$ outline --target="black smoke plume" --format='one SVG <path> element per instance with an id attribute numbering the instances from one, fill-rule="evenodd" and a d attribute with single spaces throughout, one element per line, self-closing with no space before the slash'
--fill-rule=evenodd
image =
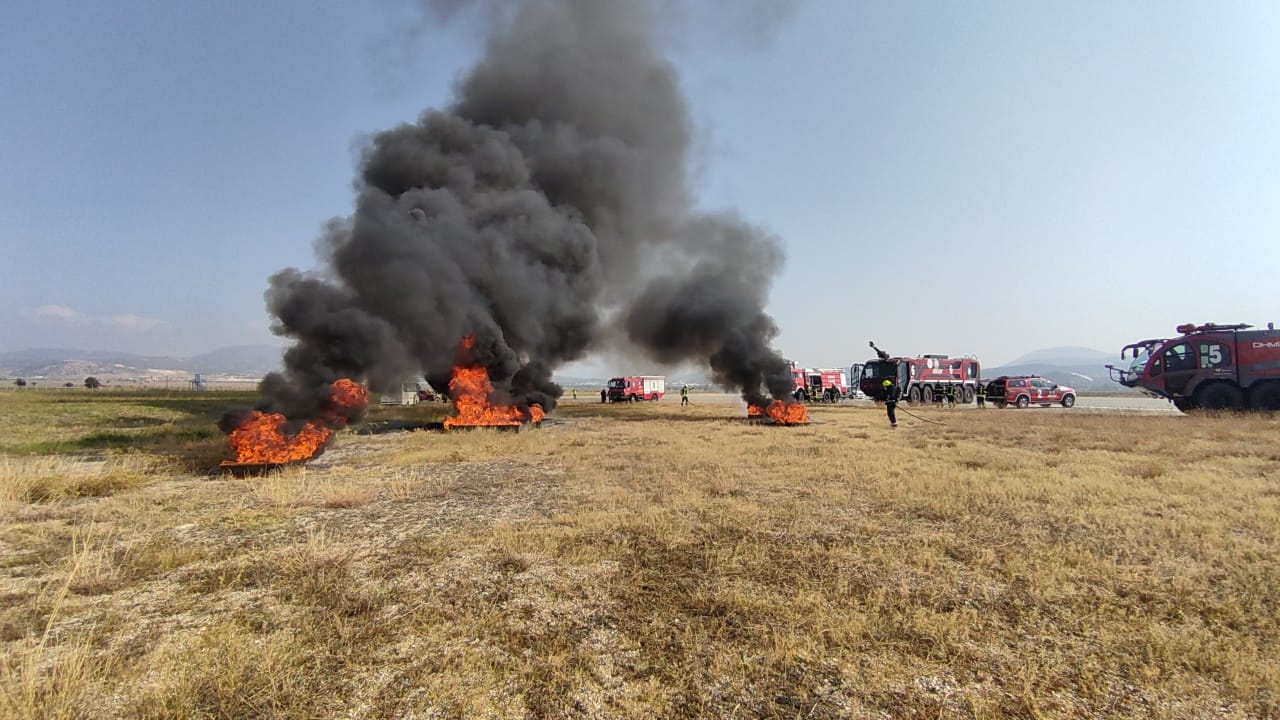
<path id="1" fill-rule="evenodd" d="M 287 269 L 273 275 L 266 295 L 277 333 L 294 339 L 282 374 L 267 376 L 262 385 L 265 407 L 293 417 L 314 414 L 327 399 L 328 384 L 338 377 L 365 378 L 374 392 L 392 388 L 411 376 L 423 376 L 443 390 L 457 361 L 485 366 L 503 401 L 552 409 L 563 390 L 550 380 L 552 371 L 621 336 L 661 363 L 697 361 L 710 366 L 716 379 L 759 405 L 764 394 L 785 398 L 792 385 L 787 363 L 768 345 L 778 330 L 761 308 L 783 256 L 775 239 L 734 215 L 695 212 L 687 177 L 691 124 L 674 65 L 660 54 L 655 31 L 658 5 L 638 0 L 528 0 L 519 4 L 483 3 L 490 24 L 484 55 L 459 81 L 452 105 L 371 137 L 361 159 L 354 214 L 331 222 L 322 238 L 325 266 L 321 275 Z M 460 339 L 474 336 L 474 346 L 460 359 Z M 467 3 L 445 0 L 436 8 L 454 11 Z"/>

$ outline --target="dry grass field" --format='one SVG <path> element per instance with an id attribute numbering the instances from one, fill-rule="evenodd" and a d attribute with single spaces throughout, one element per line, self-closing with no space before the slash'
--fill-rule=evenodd
<path id="1" fill-rule="evenodd" d="M 0 718 L 1280 718 L 1280 424 L 1270 416 L 1129 417 L 1046 410 L 916 410 L 941 426 L 908 418 L 892 432 L 879 409 L 815 406 L 811 426 L 784 428 L 745 424 L 734 405 L 564 405 L 544 427 L 520 431 L 342 433 L 315 462 L 245 479 L 213 473 L 224 442 L 212 422 L 242 396 L 84 393 L 0 395 Z M 373 415 L 412 418 L 445 410 L 434 406 Z"/>

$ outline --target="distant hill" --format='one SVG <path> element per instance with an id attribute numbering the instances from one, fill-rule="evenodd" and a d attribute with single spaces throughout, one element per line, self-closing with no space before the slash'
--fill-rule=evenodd
<path id="1" fill-rule="evenodd" d="M 92 362 L 108 365 L 120 365 L 137 367 L 160 366 L 176 362 L 173 358 L 162 356 L 150 356 L 120 352 L 93 350 L 46 348 L 38 348 L 0 353 L 0 370 L 32 368 L 72 361 Z"/>
<path id="2" fill-rule="evenodd" d="M 1115 363 L 1118 354 L 1077 346 L 1066 346 L 1032 351 L 1007 364 L 1011 366 L 1021 365 L 1042 364 L 1061 366 Z"/>
<path id="3" fill-rule="evenodd" d="M 1008 364 L 997 367 L 983 367 L 984 378 L 992 378 L 1002 375 L 1039 375 L 1060 384 L 1072 387 L 1081 392 L 1135 392 L 1112 381 L 1105 364 L 1120 364 L 1119 355 L 1082 347 L 1059 347 L 1032 351 Z"/>
<path id="4" fill-rule="evenodd" d="M 38 378 L 79 383 L 87 376 L 97 376 L 105 382 L 111 379 L 147 379 L 170 378 L 184 381 L 197 372 L 209 377 L 226 376 L 257 378 L 281 368 L 283 348 L 273 345 L 247 345 L 226 347 L 191 357 L 152 356 L 108 351 L 40 348 L 0 353 L 0 379 Z M 1040 375 L 1083 392 L 1131 392 L 1109 379 L 1105 364 L 1119 362 L 1117 355 L 1081 347 L 1060 347 L 1033 351 L 1004 366 L 983 368 L 983 378 L 993 378 L 1000 375 Z M 567 388 L 600 388 L 607 378 L 558 376 L 556 380 Z M 711 384 L 697 373 L 684 372 L 679 377 L 668 376 L 669 385 L 683 383 L 698 385 Z"/>
<path id="5" fill-rule="evenodd" d="M 195 373 L 257 377 L 281 368 L 282 348 L 271 345 L 249 345 L 223 348 L 192 357 L 151 356 L 111 351 L 39 348 L 0 353 L 0 378 L 44 378 L 64 380 L 82 380 L 90 374 L 101 378 L 182 375 Z"/>

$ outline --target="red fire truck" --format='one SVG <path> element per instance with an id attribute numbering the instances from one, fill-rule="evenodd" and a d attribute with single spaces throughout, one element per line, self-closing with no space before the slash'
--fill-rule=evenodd
<path id="1" fill-rule="evenodd" d="M 816 400 L 835 401 L 845 396 L 849 385 L 847 371 L 841 368 L 806 368 L 796 367 L 793 363 L 791 371 L 795 385 L 795 395 L 798 399 L 803 398 L 807 390 L 809 397 Z"/>
<path id="2" fill-rule="evenodd" d="M 665 394 L 665 376 L 624 376 L 610 379 L 607 385 L 607 397 L 612 402 L 634 402 L 642 400 L 657 401 Z"/>
<path id="3" fill-rule="evenodd" d="M 1248 330 L 1253 326 L 1245 324 L 1218 325 L 1211 323 L 1203 325 L 1186 324 L 1175 327 L 1180 336 L 1170 339 L 1149 339 L 1126 345 L 1121 352 L 1121 360 L 1131 353 L 1132 360 L 1127 367 L 1107 366 L 1113 380 L 1127 387 L 1135 388 L 1150 396 L 1168 399 L 1181 410 L 1205 409 L 1280 411 L 1280 332 L 1269 322 L 1266 330 Z"/>
<path id="4" fill-rule="evenodd" d="M 931 354 L 909 357 L 893 357 L 870 342 L 870 346 L 877 352 L 877 358 L 869 360 L 864 364 L 858 388 L 872 400 L 883 401 L 887 395 L 883 383 L 885 379 L 895 380 L 901 398 L 911 403 L 931 403 L 952 396 L 956 403 L 970 403 L 974 401 L 980 381 L 981 370 L 979 361 L 972 357 L 953 358 L 946 355 Z"/>

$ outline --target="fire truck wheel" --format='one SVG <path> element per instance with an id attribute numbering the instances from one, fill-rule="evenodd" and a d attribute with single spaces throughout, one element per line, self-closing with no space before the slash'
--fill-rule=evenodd
<path id="1" fill-rule="evenodd" d="M 1024 395 L 1020 395 L 1016 400 L 1016 407 L 1020 409 L 1024 409 L 1029 407 L 1030 401 L 1028 396 Z"/>
<path id="2" fill-rule="evenodd" d="M 1266 382 L 1254 385 L 1249 391 L 1249 405 L 1250 409 L 1262 411 L 1280 411 L 1280 383 L 1274 382 Z"/>
<path id="3" fill-rule="evenodd" d="M 932 403 L 934 398 L 933 396 L 933 392 L 931 387 L 924 387 L 921 391 L 921 398 L 923 403 L 928 404 Z"/>
<path id="4" fill-rule="evenodd" d="M 1242 394 L 1237 387 L 1221 382 L 1214 382 L 1199 389 L 1196 394 L 1197 405 L 1206 409 L 1216 410 L 1237 409 L 1242 406 Z"/>
<path id="5" fill-rule="evenodd" d="M 909 389 L 908 398 L 908 402 L 912 404 L 919 404 L 921 400 L 920 387 L 913 387 Z"/>
<path id="6" fill-rule="evenodd" d="M 1075 402 L 1075 395 L 1065 395 L 1062 399 L 1061 403 L 1064 408 L 1070 408 L 1074 406 Z"/>
<path id="7" fill-rule="evenodd" d="M 965 386 L 962 391 L 963 393 L 963 397 L 962 402 L 966 404 L 974 403 L 975 395 L 975 390 L 973 387 Z"/>

